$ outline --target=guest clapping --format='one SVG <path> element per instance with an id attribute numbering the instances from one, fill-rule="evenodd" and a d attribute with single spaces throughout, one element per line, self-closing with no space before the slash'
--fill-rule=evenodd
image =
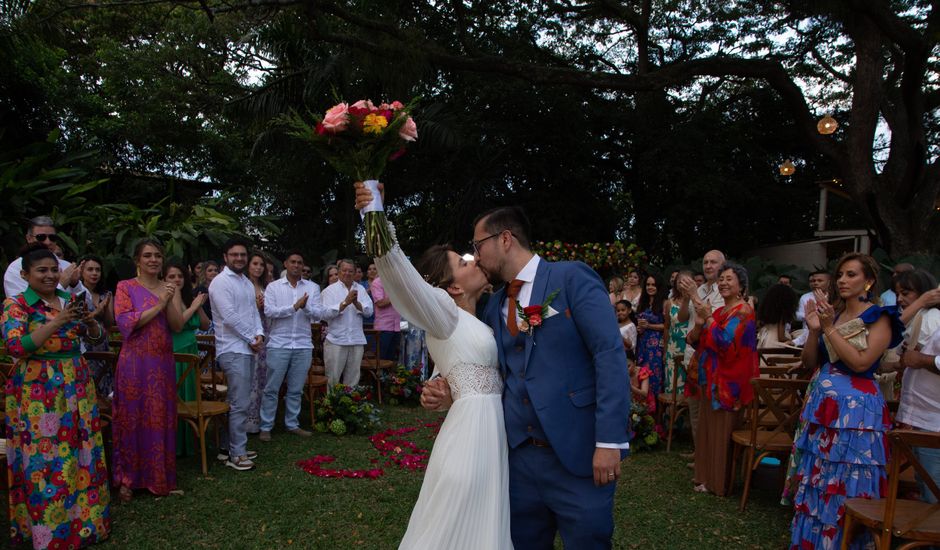
<path id="1" fill-rule="evenodd" d="M 791 548 L 838 548 L 841 543 L 845 499 L 857 497 L 881 498 L 886 487 L 887 444 L 884 435 L 891 427 L 890 415 L 881 392 L 873 379 L 885 350 L 901 341 L 901 325 L 893 308 L 883 308 L 872 304 L 877 283 L 878 264 L 870 256 L 852 253 L 842 257 L 836 268 L 837 296 L 832 304 L 822 291 L 816 290 L 816 299 L 808 302 L 804 314 L 810 335 L 801 355 L 803 364 L 812 369 L 819 368 L 815 384 L 811 385 L 801 417 L 801 426 L 794 444 L 794 453 L 798 467 L 795 478 L 799 486 L 794 499 L 795 513 L 791 526 Z M 862 547 L 866 541 L 858 536 L 854 541 Z"/>
<path id="2" fill-rule="evenodd" d="M 94 343 L 105 339 L 104 331 L 91 312 L 85 313 L 84 304 L 57 288 L 60 278 L 59 263 L 52 251 L 41 245 L 33 245 L 22 255 L 21 274 L 28 285 L 24 292 L 6 299 L 3 304 L 2 331 L 6 348 L 16 361 L 15 369 L 6 386 L 5 407 L 5 438 L 7 442 L 7 465 L 11 543 L 16 544 L 31 541 L 34 549 L 65 546 L 81 547 L 106 539 L 110 530 L 110 498 L 95 387 L 81 354 L 79 341 L 83 337 Z"/>
<path id="3" fill-rule="evenodd" d="M 274 424 L 281 384 L 286 380 L 285 411 L 284 423 L 289 433 L 305 437 L 312 435 L 309 431 L 302 429 L 299 424 L 299 416 L 302 393 L 312 361 L 313 347 L 311 333 L 311 323 L 319 321 L 323 313 L 320 297 L 320 291 L 316 284 L 301 277 L 304 264 L 302 252 L 290 250 L 285 261 L 286 277 L 277 280 L 266 286 L 264 303 L 265 315 L 270 324 L 267 354 L 268 373 L 260 413 L 260 441 L 269 441 Z"/>
<path id="4" fill-rule="evenodd" d="M 193 297 L 193 289 L 188 278 L 183 264 L 176 262 L 169 262 L 165 271 L 165 281 L 176 286 L 177 290 L 173 297 L 172 304 L 180 313 L 183 328 L 172 333 L 173 347 L 174 353 L 199 355 L 199 350 L 196 335 L 196 330 L 207 330 L 210 323 L 202 308 L 208 294 L 200 293 Z M 195 454 L 192 431 L 188 424 L 182 423 L 177 429 L 177 445 L 176 452 L 179 457 Z M 186 401 L 195 401 L 198 387 L 194 372 L 178 389 L 179 397 Z M 182 375 L 188 365 L 184 363 L 176 363 L 176 380 Z"/>
<path id="5" fill-rule="evenodd" d="M 695 294 L 692 298 L 696 314 L 693 327 L 688 334 L 688 341 L 697 343 L 691 366 L 698 369 L 701 401 L 697 431 L 694 470 L 695 491 L 711 492 L 723 497 L 728 493 L 732 481 L 731 460 L 732 447 L 731 432 L 741 423 L 741 409 L 751 402 L 754 393 L 749 380 L 759 376 L 755 314 L 747 302 L 748 276 L 746 270 L 737 264 L 725 263 L 718 272 L 717 287 L 724 305 L 712 313 L 710 305 Z"/>
<path id="6" fill-rule="evenodd" d="M 323 318 L 329 322 L 329 329 L 324 349 L 324 359 L 326 372 L 330 386 L 340 382 L 347 385 L 357 385 L 360 377 L 360 367 L 366 341 L 363 329 L 363 318 L 373 314 L 373 303 L 364 288 L 354 281 L 356 266 L 351 260 L 340 260 L 339 265 L 339 280 L 322 291 L 321 297 L 324 309 Z"/>
<path id="7" fill-rule="evenodd" d="M 163 247 L 156 240 L 144 239 L 135 246 L 134 255 L 138 277 L 118 282 L 115 298 L 115 315 L 123 340 L 116 370 L 113 410 L 114 425 L 113 478 L 119 488 L 122 501 L 130 501 L 133 489 L 146 489 L 157 495 L 166 495 L 176 488 L 176 442 L 177 420 L 176 393 L 176 370 L 173 355 L 172 331 L 179 331 L 183 325 L 179 308 L 169 306 L 177 291 L 177 286 L 161 280 L 164 263 Z"/>

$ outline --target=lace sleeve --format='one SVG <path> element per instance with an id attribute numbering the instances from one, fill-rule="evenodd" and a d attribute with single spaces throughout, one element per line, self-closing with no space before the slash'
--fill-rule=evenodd
<path id="1" fill-rule="evenodd" d="M 445 290 L 433 287 L 424 280 L 401 250 L 394 236 L 394 229 L 389 223 L 389 228 L 394 244 L 389 252 L 383 256 L 374 259 L 385 289 L 394 307 L 405 319 L 426 331 L 429 335 L 440 340 L 448 338 L 455 330 L 458 320 L 458 312 L 457 305 Z"/>

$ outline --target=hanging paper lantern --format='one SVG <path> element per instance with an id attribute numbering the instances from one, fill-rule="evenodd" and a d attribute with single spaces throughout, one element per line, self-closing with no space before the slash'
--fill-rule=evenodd
<path id="1" fill-rule="evenodd" d="M 838 127 L 838 123 L 831 115 L 827 113 L 823 118 L 818 121 L 817 128 L 818 132 L 823 135 L 831 135 L 836 131 Z"/>
<path id="2" fill-rule="evenodd" d="M 779 167 L 779 173 L 784 176 L 788 176 L 792 175 L 795 171 L 795 167 L 793 163 L 790 159 L 785 160 Z"/>

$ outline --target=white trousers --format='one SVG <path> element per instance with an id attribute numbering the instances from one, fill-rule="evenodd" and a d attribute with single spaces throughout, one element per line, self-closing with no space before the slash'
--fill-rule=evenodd
<path id="1" fill-rule="evenodd" d="M 339 382 L 349 386 L 359 385 L 361 363 L 364 351 L 364 345 L 337 345 L 327 341 L 324 344 L 324 361 L 326 374 L 330 388 Z"/>

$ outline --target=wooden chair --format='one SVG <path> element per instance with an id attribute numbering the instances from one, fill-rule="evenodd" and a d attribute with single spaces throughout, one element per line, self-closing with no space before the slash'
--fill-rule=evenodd
<path id="1" fill-rule="evenodd" d="M 770 455 L 788 456 L 793 444 L 793 436 L 802 408 L 802 397 L 808 387 L 808 381 L 783 378 L 755 378 L 750 381 L 756 395 L 747 408 L 746 429 L 734 431 L 731 438 L 734 445 L 732 469 L 734 475 L 742 453 L 746 453 L 742 467 L 742 474 L 744 478 L 744 487 L 740 503 L 739 510 L 744 511 L 749 494 L 752 476 L 762 459 Z"/>
<path id="2" fill-rule="evenodd" d="M 327 377 L 323 375 L 314 373 L 312 366 L 306 381 L 304 392 L 308 401 L 309 407 L 311 425 L 315 425 L 316 421 L 315 412 L 315 403 L 319 395 L 325 395 L 327 391 L 328 381 Z"/>
<path id="3" fill-rule="evenodd" d="M 380 359 L 380 348 L 379 335 L 381 331 L 373 329 L 368 329 L 363 331 L 368 335 L 372 335 L 374 344 L 374 348 L 368 357 L 364 355 L 361 365 L 361 372 L 366 373 L 371 377 L 376 389 L 377 400 L 380 405 L 382 403 L 381 380 L 383 372 L 394 370 L 397 365 L 396 361 Z"/>
<path id="4" fill-rule="evenodd" d="M 899 546 L 897 550 L 906 550 L 911 548 L 932 546 L 940 544 L 940 504 L 931 504 L 918 500 L 898 499 L 898 490 L 902 463 L 907 461 L 925 483 L 936 499 L 940 500 L 940 489 L 919 461 L 911 447 L 940 448 L 940 433 L 909 430 L 895 430 L 887 434 L 892 451 L 888 475 L 888 494 L 882 499 L 849 498 L 845 502 L 842 549 L 846 550 L 853 539 L 858 526 L 872 531 L 877 547 L 884 550 L 890 549 L 892 536 L 908 541 Z"/>
<path id="5" fill-rule="evenodd" d="M 680 369 L 685 370 L 683 362 L 683 357 L 674 357 L 675 368 L 673 370 L 671 391 L 669 394 L 661 393 L 657 398 L 660 405 L 660 409 L 667 407 L 669 411 L 669 420 L 667 436 L 667 451 L 670 453 L 674 427 L 677 417 L 683 413 L 689 414 L 689 407 L 684 395 L 678 395 L 678 377 Z"/>
<path id="6" fill-rule="evenodd" d="M 195 401 L 184 401 L 179 396 L 186 380 L 190 376 L 197 377 L 200 366 L 202 361 L 198 355 L 190 354 L 174 354 L 174 361 L 185 365 L 183 372 L 177 381 L 177 409 L 178 419 L 184 421 L 190 425 L 199 442 L 202 470 L 203 474 L 208 475 L 205 436 L 210 421 L 214 418 L 221 417 L 229 412 L 229 406 L 226 402 L 203 400 L 201 391 L 195 392 Z M 218 426 L 216 425 L 216 443 L 218 447 Z"/>
<path id="7" fill-rule="evenodd" d="M 86 351 L 83 355 L 86 361 L 102 361 L 113 375 L 116 371 L 116 365 L 119 355 L 117 352 L 105 351 Z M 112 422 L 112 402 L 109 396 L 98 394 L 97 401 L 99 412 L 103 424 Z"/>
<path id="8" fill-rule="evenodd" d="M 199 378 L 201 391 L 205 399 L 213 401 L 225 401 L 227 397 L 227 388 L 224 373 L 216 369 L 216 360 L 214 340 L 214 335 L 199 335 L 197 338 L 197 344 L 200 354 Z M 200 336 L 209 336 L 211 339 L 200 338 Z"/>
<path id="9" fill-rule="evenodd" d="M 322 335 L 325 328 L 321 323 L 311 323 L 311 331 L 314 350 L 310 373 L 321 376 L 325 376 L 325 364 L 323 354 L 323 342 Z"/>

